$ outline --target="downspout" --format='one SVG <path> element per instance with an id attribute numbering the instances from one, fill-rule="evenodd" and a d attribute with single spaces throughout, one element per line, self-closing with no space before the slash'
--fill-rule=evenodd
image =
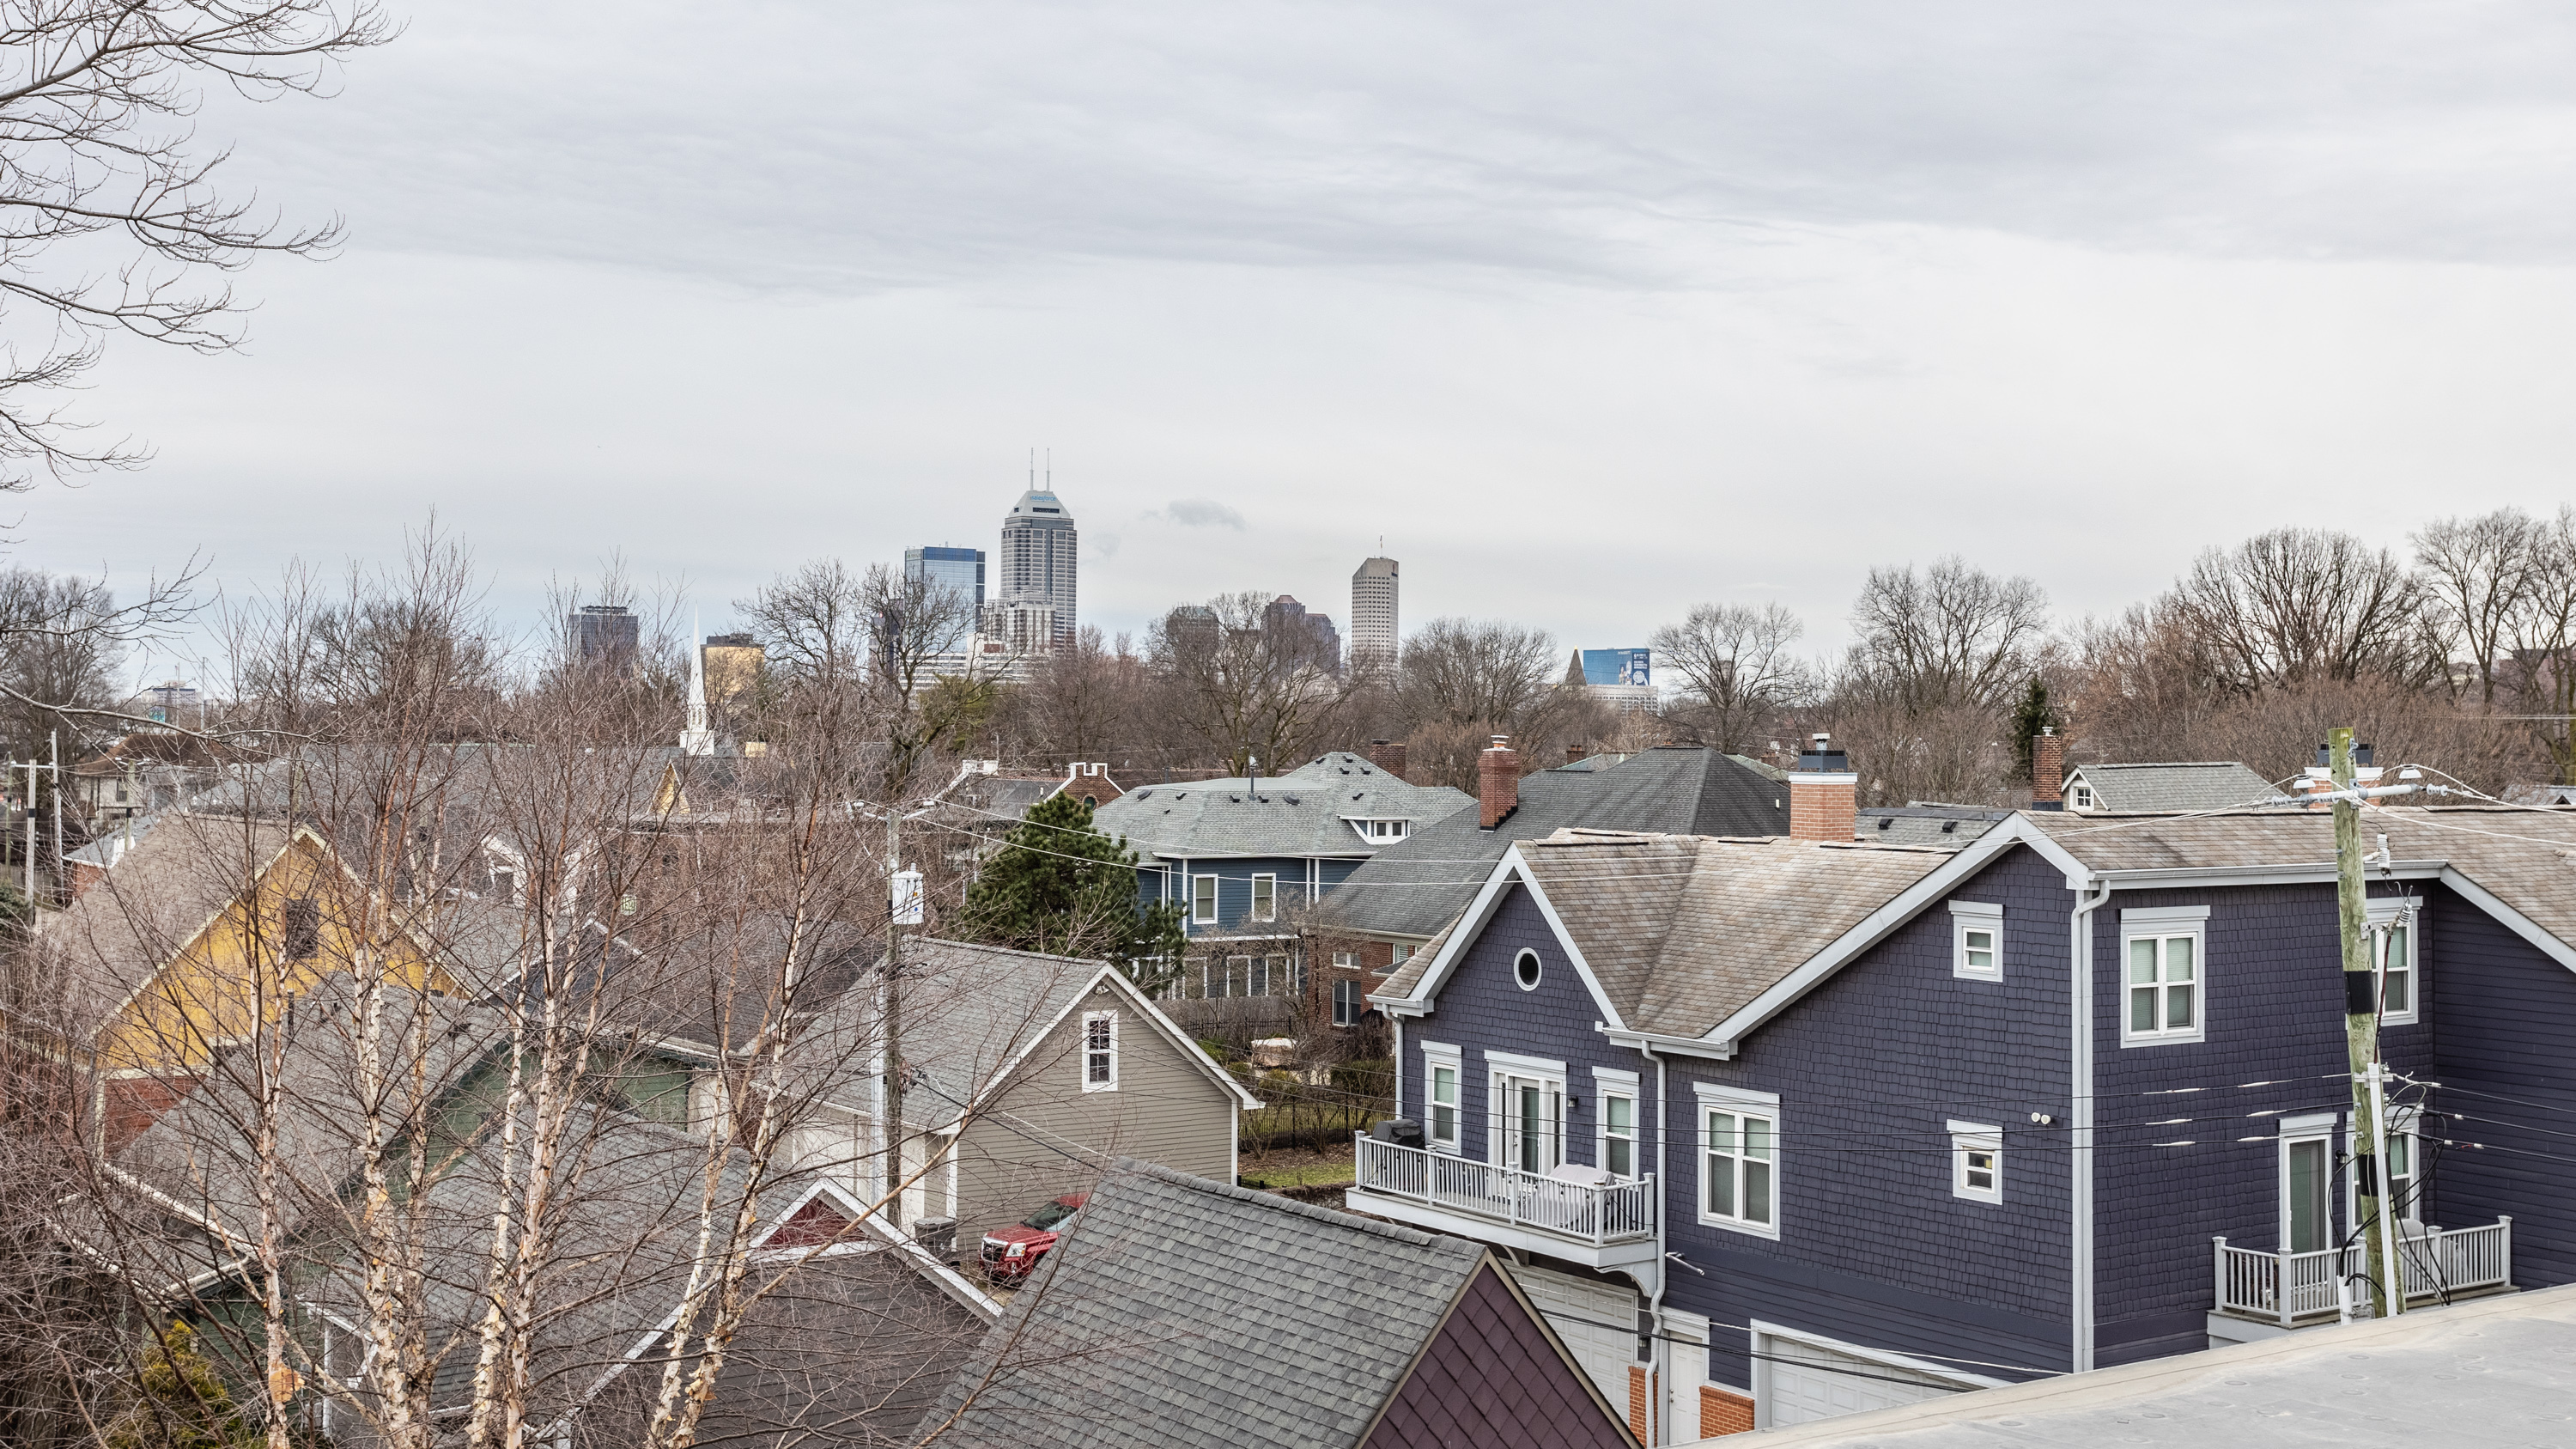
<path id="1" fill-rule="evenodd" d="M 1661 1308 L 1668 1280 L 1667 1249 L 1669 1184 L 1667 1175 L 1668 1097 L 1665 1059 L 1641 1040 L 1637 1049 L 1657 1066 L 1657 1127 L 1656 1138 L 1657 1172 L 1655 1285 L 1649 1304 L 1649 1320 L 1654 1330 L 1650 1360 L 1653 1391 L 1649 1395 L 1649 1442 L 1655 1444 L 1673 1444 L 1666 1409 L 1672 1401 L 1673 1391 L 1669 1375 L 1671 1351 L 1661 1325 Z"/>
<path id="2" fill-rule="evenodd" d="M 2091 916 L 2110 897 L 2113 885 L 2094 876 L 2085 882 L 2099 891 L 2088 898 L 2078 886 L 2078 900 L 2071 914 L 2070 1049 L 2070 1264 L 2071 1371 L 2084 1372 L 2094 1368 L 2095 1343 L 2094 1020 Z"/>

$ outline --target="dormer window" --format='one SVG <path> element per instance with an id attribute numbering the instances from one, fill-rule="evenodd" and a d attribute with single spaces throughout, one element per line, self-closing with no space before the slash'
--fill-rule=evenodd
<path id="1" fill-rule="evenodd" d="M 2078 811 L 2090 811 L 2096 808 L 2096 801 L 2093 789 L 2088 783 L 2079 779 L 2071 784 L 2068 789 L 2068 803 L 2071 808 Z"/>
<path id="2" fill-rule="evenodd" d="M 1404 840 L 1408 835 L 1411 821 L 1403 819 L 1365 819 L 1352 821 L 1364 839 L 1373 843 L 1386 843 Z"/>

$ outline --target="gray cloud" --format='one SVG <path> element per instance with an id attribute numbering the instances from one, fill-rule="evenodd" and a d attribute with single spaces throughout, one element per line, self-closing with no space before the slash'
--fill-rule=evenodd
<path id="1" fill-rule="evenodd" d="M 1158 515 L 1181 526 L 1194 528 L 1221 527 L 1241 531 L 1247 526 L 1241 512 L 1228 505 L 1210 500 L 1191 499 L 1171 501 Z"/>

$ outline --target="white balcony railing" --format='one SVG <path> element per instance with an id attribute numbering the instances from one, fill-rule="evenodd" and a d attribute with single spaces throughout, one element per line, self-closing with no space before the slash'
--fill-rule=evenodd
<path id="1" fill-rule="evenodd" d="M 2339 1316 L 2344 1281 L 2366 1272 L 2366 1251 L 2361 1245 L 2299 1253 L 2268 1253 L 2230 1247 L 2224 1237 L 2214 1239 L 2217 1307 L 2222 1311 L 2273 1318 L 2286 1327 L 2310 1318 Z M 2493 1225 L 2447 1230 L 2431 1226 L 2403 1230 L 2398 1254 L 2404 1291 L 2409 1302 L 2511 1284 L 2511 1217 L 2502 1217 Z M 2357 1280 L 2352 1287 L 2356 1305 L 2367 1300 L 2368 1289 Z"/>
<path id="2" fill-rule="evenodd" d="M 1652 1237 L 1656 1231 L 1656 1177 L 1594 1185 L 1470 1161 L 1449 1154 L 1384 1142 L 1362 1135 L 1356 1142 L 1355 1185 L 1358 1189 L 1597 1246 Z"/>

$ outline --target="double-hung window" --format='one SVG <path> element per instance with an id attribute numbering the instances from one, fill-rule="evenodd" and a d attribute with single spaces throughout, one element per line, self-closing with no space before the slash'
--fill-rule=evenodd
<path id="1" fill-rule="evenodd" d="M 2418 913 L 2412 909 L 2414 902 L 2400 897 L 2370 900 L 2367 905 L 2368 927 L 2377 970 L 2379 1018 L 2383 1025 L 2411 1025 L 2419 1020 L 2421 974 L 2417 968 Z"/>
<path id="2" fill-rule="evenodd" d="M 1998 904 L 1952 901 L 1950 907 L 1953 923 L 1953 976 L 1961 979 L 1997 981 L 2002 980 L 2002 907 Z"/>
<path id="3" fill-rule="evenodd" d="M 1348 979 L 1333 981 L 1333 1024 L 1339 1028 L 1358 1025 L 1365 1013 L 1366 1007 L 1360 982 Z"/>
<path id="4" fill-rule="evenodd" d="M 1251 877 L 1251 920 L 1258 922 L 1271 922 L 1276 920 L 1277 878 L 1275 874 L 1257 874 Z"/>
<path id="5" fill-rule="evenodd" d="M 1595 1067 L 1595 1090 L 1598 1109 L 1595 1166 L 1601 1170 L 1623 1180 L 1635 1180 L 1639 1174 L 1638 1079 L 1636 1073 Z"/>
<path id="6" fill-rule="evenodd" d="M 1951 1120 L 1947 1124 L 1952 1143 L 1953 1195 L 1968 1200 L 1995 1203 L 2002 1202 L 2002 1131 L 2000 1126 Z"/>
<path id="7" fill-rule="evenodd" d="M 1458 1047 L 1425 1042 L 1423 1046 L 1426 1109 L 1425 1118 L 1426 1141 L 1433 1150 L 1454 1155 L 1460 1152 L 1461 1103 L 1461 1053 Z"/>
<path id="8" fill-rule="evenodd" d="M 1408 945 L 1393 945 L 1390 952 L 1390 968 L 1399 967 L 1405 964 L 1413 953 L 1413 947 Z"/>
<path id="9" fill-rule="evenodd" d="M 2208 906 L 2125 909 L 2121 916 L 2121 1027 L 2124 1047 L 2202 1041 L 2205 1037 L 2206 981 L 2205 941 Z"/>
<path id="10" fill-rule="evenodd" d="M 1082 1086 L 1084 1092 L 1116 1091 L 1118 1086 L 1117 1016 L 1115 1012 L 1089 1012 L 1083 1016 Z"/>
<path id="11" fill-rule="evenodd" d="M 1212 875 L 1191 877 L 1192 924 L 1215 924 L 1218 920 L 1218 896 L 1219 878 Z"/>
<path id="12" fill-rule="evenodd" d="M 1702 1083 L 1695 1085 L 1700 1122 L 1700 1183 L 1698 1212 L 1701 1223 L 1773 1238 L 1780 1236 L 1778 1194 L 1780 1114 L 1776 1095 Z"/>

